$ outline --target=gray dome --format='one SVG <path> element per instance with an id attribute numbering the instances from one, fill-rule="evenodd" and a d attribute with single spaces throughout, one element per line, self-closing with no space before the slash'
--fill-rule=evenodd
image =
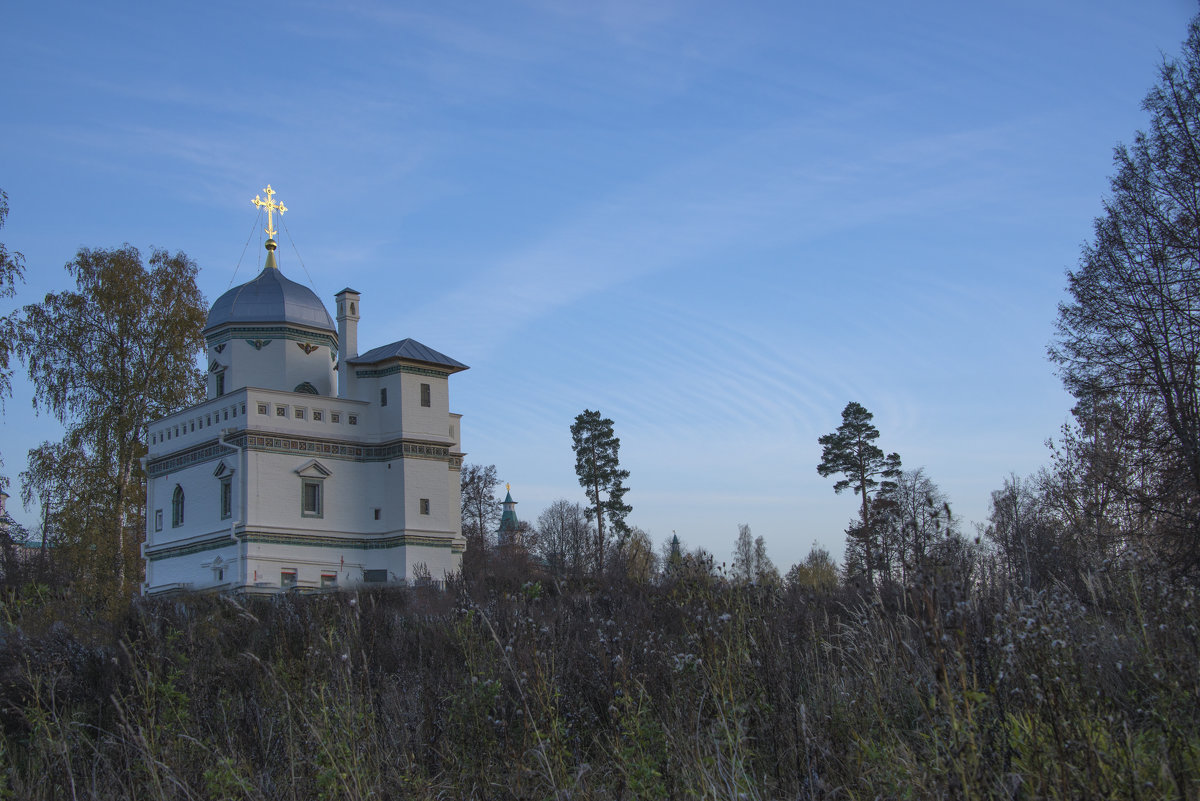
<path id="1" fill-rule="evenodd" d="M 229 290 L 218 298 L 209 311 L 205 328 L 206 333 L 224 324 L 271 324 L 288 323 L 337 333 L 334 324 L 322 302 L 312 290 L 286 278 L 273 264 L 274 259 L 268 259 L 268 265 L 255 279 Z"/>

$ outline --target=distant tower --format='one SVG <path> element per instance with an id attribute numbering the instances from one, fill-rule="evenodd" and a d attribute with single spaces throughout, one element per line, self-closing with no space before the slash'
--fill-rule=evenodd
<path id="1" fill-rule="evenodd" d="M 506 497 L 503 503 L 503 510 L 497 534 L 497 545 L 505 546 L 518 544 L 519 522 L 515 510 L 516 502 L 511 497 L 511 484 L 506 484 Z"/>
<path id="2" fill-rule="evenodd" d="M 680 541 L 677 535 L 673 531 L 673 536 L 670 542 L 670 548 L 667 563 L 668 570 L 676 570 L 681 565 L 683 560 Z"/>

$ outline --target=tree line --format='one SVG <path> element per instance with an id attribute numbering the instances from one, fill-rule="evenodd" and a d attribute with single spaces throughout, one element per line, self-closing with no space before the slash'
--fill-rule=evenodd
<path id="1" fill-rule="evenodd" d="M 1200 568 L 1200 372 L 1200 78 L 1200 16 L 1191 22 L 1181 58 L 1164 60 L 1157 83 L 1142 101 L 1150 126 L 1114 149 L 1115 173 L 1077 267 L 1067 272 L 1067 299 L 1060 303 L 1049 357 L 1075 401 L 1070 420 L 1050 442 L 1050 463 L 1029 478 L 1011 475 L 992 493 L 989 517 L 974 543 L 960 535 L 945 498 L 921 475 L 901 472 L 898 454 L 882 455 L 869 413 L 858 403 L 847 404 L 840 429 L 822 438 L 821 475 L 842 475 L 834 490 L 853 489 L 861 498 L 860 516 L 847 528 L 847 564 L 871 581 L 906 575 L 915 563 L 956 564 L 959 572 L 990 571 L 1018 586 L 1037 590 L 1080 582 L 1083 576 L 1132 553 L 1151 560 L 1176 577 L 1194 577 Z"/>
<path id="2" fill-rule="evenodd" d="M 1157 84 L 1142 101 L 1150 126 L 1114 149 L 1115 174 L 1077 268 L 1067 271 L 1067 299 L 1060 303 L 1049 358 L 1076 402 L 1069 421 L 1049 443 L 1049 464 L 1030 477 L 1008 476 L 992 494 L 988 518 L 971 534 L 963 531 L 947 497 L 922 468 L 904 470 L 899 453 L 881 450 L 871 412 L 854 400 L 845 405 L 837 430 L 820 437 L 819 475 L 835 478 L 834 492 L 852 491 L 858 510 L 845 529 L 845 555 L 837 577 L 878 587 L 935 571 L 950 572 L 970 580 L 994 575 L 1033 590 L 1072 580 L 1133 550 L 1157 560 L 1175 574 L 1194 575 L 1200 567 L 1200 362 L 1200 100 L 1200 21 L 1192 20 L 1181 58 L 1164 60 Z M 639 550 L 640 530 L 625 525 L 623 473 L 608 490 L 595 479 L 620 473 L 615 448 L 596 450 L 592 438 L 613 422 L 587 410 L 571 426 L 578 473 L 588 503 L 556 502 L 540 516 L 529 540 L 538 558 L 558 572 L 595 573 L 605 570 L 607 548 L 619 562 L 628 549 Z M 764 542 L 743 525 L 735 542 L 732 575 L 740 580 L 771 580 Z M 788 575 L 828 574 L 828 554 L 816 549 Z M 662 567 L 686 562 L 676 537 L 656 560 Z"/>

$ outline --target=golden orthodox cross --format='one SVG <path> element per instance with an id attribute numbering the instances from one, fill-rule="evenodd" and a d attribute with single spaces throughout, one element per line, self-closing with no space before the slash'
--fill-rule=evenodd
<path id="1" fill-rule="evenodd" d="M 282 202 L 275 202 L 273 199 L 274 191 L 269 184 L 263 191 L 265 191 L 267 198 L 264 202 L 258 195 L 252 200 L 252 204 L 260 208 L 266 208 L 268 216 L 268 225 L 265 231 L 272 240 L 277 232 L 273 227 L 273 212 L 278 211 L 281 215 L 287 210 Z"/>

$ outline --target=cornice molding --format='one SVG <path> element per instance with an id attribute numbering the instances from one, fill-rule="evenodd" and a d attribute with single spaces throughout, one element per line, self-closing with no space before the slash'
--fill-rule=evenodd
<path id="1" fill-rule="evenodd" d="M 328 458 L 362 462 L 380 462 L 403 458 L 410 458 L 446 462 L 450 469 L 461 469 L 463 455 L 451 451 L 447 445 L 412 439 L 399 439 L 377 444 L 368 444 L 301 436 L 274 434 L 244 429 L 226 438 L 233 448 L 223 446 L 215 439 L 182 451 L 147 461 L 146 472 L 148 476 L 155 477 L 236 453 L 236 448 L 245 448 L 252 451 Z"/>
<path id="2" fill-rule="evenodd" d="M 251 531 L 236 535 L 238 539 L 232 539 L 225 533 L 213 538 L 176 546 L 166 545 L 146 551 L 145 558 L 151 562 L 196 554 L 242 544 L 263 544 L 305 547 L 339 548 L 354 550 L 376 550 L 410 546 L 449 548 L 452 553 L 462 554 L 466 544 L 459 538 L 417 534 L 341 537 L 316 534 L 294 533 L 274 533 Z"/>
<path id="3" fill-rule="evenodd" d="M 214 538 L 179 545 L 166 545 L 153 549 L 146 549 L 145 558 L 149 561 L 157 561 L 168 558 L 174 558 L 237 545 L 237 541 L 233 539 L 226 532 Z"/>
<path id="4" fill-rule="evenodd" d="M 333 352 L 338 348 L 336 335 L 289 326 L 276 325 L 240 326 L 224 328 L 206 338 L 208 346 L 215 349 L 234 339 L 244 339 L 252 342 L 273 339 L 282 339 L 304 343 L 315 343 L 329 347 Z"/>
<path id="5" fill-rule="evenodd" d="M 413 545 L 448 548 L 454 552 L 461 553 L 465 547 L 452 537 L 442 537 L 431 535 L 407 534 L 374 536 L 340 537 L 299 533 L 281 533 L 249 532 L 240 536 L 244 542 L 252 544 L 264 544 L 323 547 L 328 548 L 346 548 L 358 550 L 378 550 Z"/>
<path id="6" fill-rule="evenodd" d="M 384 377 L 399 373 L 407 373 L 440 378 L 446 378 L 450 375 L 450 371 L 440 370 L 403 364 L 397 364 L 386 368 L 359 370 L 355 370 L 355 378 L 377 378 Z"/>

